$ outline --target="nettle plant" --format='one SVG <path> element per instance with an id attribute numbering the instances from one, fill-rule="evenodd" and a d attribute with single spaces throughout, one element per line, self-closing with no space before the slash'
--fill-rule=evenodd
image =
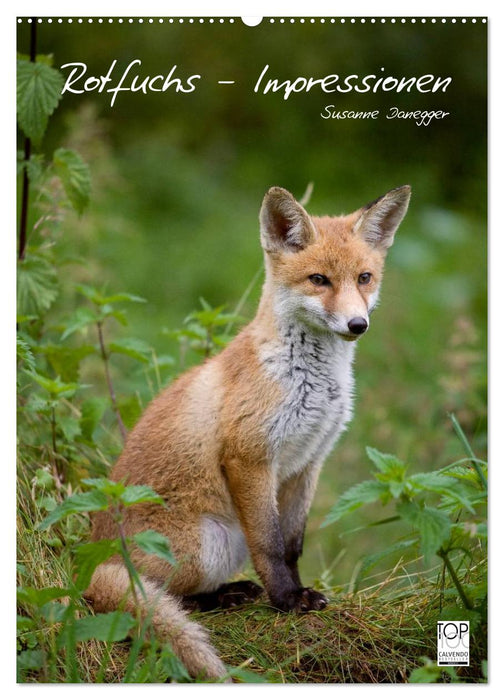
<path id="1" fill-rule="evenodd" d="M 110 374 L 110 358 L 118 355 L 127 356 L 149 367 L 155 363 L 150 347 L 133 339 L 116 339 L 106 342 L 104 329 L 113 319 L 126 326 L 124 303 L 145 301 L 131 294 L 107 295 L 87 285 L 77 289 L 85 301 L 65 322 L 55 312 L 65 261 L 59 252 L 58 239 L 61 223 L 70 209 L 81 215 L 89 204 L 91 185 L 90 170 L 78 153 L 68 148 L 57 148 L 49 159 L 33 150 L 39 147 L 51 116 L 59 103 L 63 77 L 52 65 L 51 56 L 37 56 L 33 22 L 29 58 L 20 56 L 17 65 L 17 124 L 24 137 L 24 147 L 18 158 L 18 174 L 21 180 L 17 285 L 17 325 L 19 497 L 24 507 L 19 509 L 19 547 L 26 553 L 18 565 L 18 680 L 34 677 L 47 681 L 61 679 L 61 664 L 67 681 L 80 681 L 75 644 L 91 639 L 110 643 L 137 631 L 139 641 L 132 648 L 123 680 L 144 680 L 148 663 L 150 678 L 187 680 L 187 675 L 168 648 L 158 649 L 149 632 L 149 623 L 121 610 L 109 616 L 90 615 L 82 595 L 97 564 L 115 554 L 121 556 L 129 571 L 133 595 L 142 595 L 142 586 L 128 555 L 132 545 L 173 562 L 168 542 L 158 532 L 144 532 L 130 540 L 123 535 L 122 519 L 125 508 L 144 501 L 163 502 L 149 487 L 119 485 L 102 478 L 80 478 L 96 469 L 96 454 L 103 465 L 107 460 L 96 440 L 96 431 L 108 406 L 112 407 L 123 438 L 127 435 Z M 37 576 L 29 567 L 44 552 L 59 552 L 62 562 L 68 549 L 72 552 L 74 578 L 68 577 L 68 586 L 30 586 Z M 118 527 L 117 539 L 97 543 L 77 544 L 88 527 L 81 514 L 110 508 Z M 102 359 L 109 397 L 94 397 L 80 380 L 81 360 L 94 354 Z M 70 344 L 66 341 L 77 332 L 86 333 L 92 326 L 97 343 Z M 139 650 L 152 639 L 151 654 L 139 665 Z M 108 648 L 106 644 L 97 678 L 103 678 L 107 667 Z M 34 527 L 42 515 L 42 524 Z"/>
<path id="2" fill-rule="evenodd" d="M 69 496 L 57 505 L 51 495 L 56 489 L 50 475 L 42 470 L 36 474 L 36 483 L 44 498 L 53 500 L 48 514 L 35 528 L 40 533 L 50 532 L 52 541 L 69 540 L 68 534 L 75 530 L 74 518 L 94 512 L 109 510 L 118 530 L 115 538 L 83 543 L 75 537 L 71 549 L 72 570 L 66 586 L 49 586 L 38 588 L 25 585 L 18 587 L 18 603 L 21 611 L 17 618 L 17 675 L 20 682 L 35 679 L 44 682 L 104 682 L 111 679 L 110 668 L 115 669 L 114 681 L 137 683 L 150 682 L 199 682 L 190 676 L 167 642 L 160 642 L 155 633 L 150 614 L 142 615 L 138 599 L 146 597 L 141 579 L 133 563 L 131 553 L 135 547 L 177 566 L 167 538 L 154 530 L 147 530 L 128 537 L 123 526 L 126 509 L 142 503 L 151 503 L 168 507 L 164 500 L 148 486 L 118 483 L 103 477 L 82 479 L 81 484 L 85 490 Z M 91 613 L 83 597 L 96 567 L 114 556 L 120 556 L 128 572 L 130 584 L 128 593 L 134 601 L 134 614 L 121 608 L 111 613 Z M 79 661 L 79 645 L 92 642 L 99 646 L 93 650 L 93 673 L 84 672 Z M 232 678 L 246 682 L 262 682 L 262 678 L 242 667 L 230 668 L 222 681 Z M 126 658 L 119 666 L 110 662 L 115 642 L 132 639 Z M 38 506 L 43 502 L 39 495 Z"/>
<path id="3" fill-rule="evenodd" d="M 144 299 L 128 293 L 111 294 L 87 285 L 73 285 L 72 291 L 82 297 L 82 304 L 66 318 L 57 309 L 57 301 L 66 278 L 69 263 L 76 264 L 76 260 L 65 259 L 60 250 L 61 223 L 71 211 L 81 217 L 89 205 L 91 193 L 91 179 L 89 167 L 75 150 L 58 147 L 49 158 L 33 149 L 39 148 L 51 117 L 60 102 L 63 75 L 52 66 L 52 57 L 36 55 L 36 23 L 32 22 L 30 57 L 19 56 L 17 66 L 17 113 L 19 130 L 24 136 L 24 147 L 18 156 L 18 173 L 21 181 L 17 283 L 17 355 L 18 365 L 19 431 L 22 444 L 32 448 L 33 456 L 52 465 L 54 478 L 66 481 L 74 477 L 72 466 L 80 463 L 89 466 L 90 454 L 84 459 L 86 448 L 96 449 L 95 433 L 106 411 L 110 408 L 118 426 L 122 440 L 126 437 L 126 426 L 134 423 L 142 407 L 137 395 L 122 399 L 118 397 L 112 380 L 111 363 L 118 356 L 125 356 L 138 363 L 149 378 L 153 375 L 157 386 L 151 386 L 151 394 L 161 385 L 161 361 L 145 342 L 132 338 L 108 338 L 113 322 L 123 326 L 128 324 L 124 306 L 130 303 L 145 303 Z M 98 397 L 86 390 L 90 388 L 80 382 L 81 362 L 94 354 L 102 363 L 108 397 Z M 162 368 L 168 367 L 174 361 L 166 355 Z"/>
<path id="4" fill-rule="evenodd" d="M 245 294 L 234 312 L 225 312 L 225 306 L 212 307 L 205 299 L 200 298 L 201 310 L 191 312 L 184 320 L 182 328 L 175 330 L 163 329 L 164 334 L 178 341 L 179 345 L 180 365 L 182 369 L 185 365 L 188 351 L 193 351 L 200 357 L 207 358 L 215 354 L 225 347 L 232 338 L 231 332 L 235 324 L 243 320 L 238 311 L 245 299 Z"/>
<path id="5" fill-rule="evenodd" d="M 64 538 L 68 523 L 76 514 L 107 510 L 112 512 L 117 528 L 117 538 L 73 545 L 73 575 L 66 588 L 58 586 L 39 588 L 21 585 L 18 589 L 18 602 L 23 611 L 18 617 L 18 681 L 25 681 L 35 674 L 38 680 L 76 682 L 82 681 L 78 662 L 77 644 L 92 640 L 102 643 L 101 659 L 93 681 L 99 682 L 105 679 L 110 661 L 111 644 L 133 635 L 134 639 L 122 679 L 123 682 L 163 681 L 168 678 L 180 681 L 190 680 L 184 668 L 166 645 L 161 648 L 152 631 L 149 619 L 120 610 L 106 614 L 91 614 L 84 601 L 83 596 L 96 566 L 116 554 L 122 557 L 130 578 L 131 590 L 134 597 L 144 595 L 141 581 L 131 561 L 131 547 L 136 547 L 175 563 L 167 540 L 159 533 L 149 530 L 130 538 L 125 536 L 123 522 L 125 508 L 147 502 L 163 504 L 163 500 L 149 487 L 116 483 L 104 478 L 90 478 L 82 481 L 86 491 L 72 495 L 54 507 L 37 527 L 40 532 L 53 529 L 53 536 L 57 534 Z M 50 476 L 44 475 L 45 492 L 51 492 Z M 43 474 L 38 474 L 39 485 Z M 60 529 L 52 528 L 58 524 Z"/>
<path id="6" fill-rule="evenodd" d="M 131 550 L 136 547 L 175 564 L 167 538 L 152 530 L 127 538 L 122 525 L 126 508 L 145 502 L 164 504 L 164 500 L 147 486 L 116 483 L 100 475 L 114 457 L 142 409 L 139 396 L 120 397 L 114 387 L 112 366 L 120 357 L 136 364 L 153 395 L 163 384 L 162 373 L 175 363 L 169 355 L 158 356 L 148 344 L 136 338 L 115 336 L 114 326 L 128 326 L 125 304 L 146 302 L 139 296 L 127 293 L 110 293 L 87 284 L 73 285 L 78 306 L 67 314 L 57 307 L 66 267 L 58 242 L 62 222 L 70 209 L 82 216 L 91 198 L 90 170 L 77 151 L 60 147 L 48 158 L 32 150 L 39 147 L 51 116 L 59 103 L 63 77 L 52 65 L 52 57 L 36 55 L 35 37 L 36 23 L 32 23 L 30 58 L 19 56 L 17 78 L 18 126 L 24 137 L 24 149 L 19 153 L 18 172 L 21 182 L 17 291 L 17 335 L 19 551 L 18 576 L 18 681 L 102 681 L 110 678 L 112 643 L 132 637 L 133 642 L 115 680 L 126 682 L 192 681 L 167 644 L 158 643 L 149 620 L 122 610 L 109 614 L 92 614 L 83 596 L 96 566 L 114 556 L 122 558 L 130 577 L 130 593 L 134 601 L 144 595 L 141 580 L 131 560 Z M 219 331 L 235 319 L 204 303 L 202 311 L 190 316 L 179 339 L 198 339 L 197 350 L 206 354 L 225 342 Z M 89 513 L 109 509 L 118 528 L 115 539 L 81 543 L 89 535 Z M 101 397 L 94 387 L 80 381 L 82 361 L 93 356 L 101 363 L 107 395 Z M 94 644 L 92 671 L 88 669 L 79 648 L 83 644 Z M 246 669 L 231 669 L 230 676 L 252 680 Z M 107 411 L 113 422 L 105 421 Z"/>
<path id="7" fill-rule="evenodd" d="M 383 551 L 365 557 L 361 563 L 357 584 L 375 566 L 387 556 L 408 550 L 418 550 L 428 564 L 437 558 L 442 566 L 442 585 L 441 600 L 444 592 L 445 572 L 449 574 L 456 594 L 463 605 L 446 607 L 442 612 L 445 619 L 470 619 L 478 625 L 486 616 L 487 582 L 471 575 L 471 566 L 485 560 L 487 537 L 487 463 L 475 456 L 455 416 L 450 414 L 453 425 L 468 457 L 438 470 L 410 474 L 408 465 L 395 455 L 381 453 L 376 448 L 366 447 L 367 454 L 375 469 L 372 473 L 372 479 L 361 482 L 351 487 L 340 497 L 326 517 L 322 527 L 336 522 L 366 504 L 378 502 L 384 505 L 394 502 L 396 514 L 372 524 L 368 527 L 401 521 L 406 527 L 408 534 Z"/>
<path id="8" fill-rule="evenodd" d="M 76 349 L 65 348 L 47 334 L 47 315 L 58 296 L 60 284 L 56 243 L 61 222 L 69 207 L 81 215 L 89 202 L 91 183 L 89 168 L 75 151 L 59 147 L 48 160 L 41 153 L 33 154 L 33 147 L 39 147 L 51 116 L 59 103 L 63 77 L 52 65 L 51 56 L 36 56 L 35 29 L 33 24 L 29 58 L 19 56 L 17 64 L 17 116 L 19 129 L 24 135 L 24 150 L 18 154 L 18 174 L 21 179 L 21 195 L 17 279 L 17 337 L 19 420 L 19 437 L 32 436 L 31 443 L 36 452 L 53 463 L 55 475 L 71 455 L 61 454 L 57 443 L 62 437 L 69 443 L 79 429 L 72 411 L 64 409 L 79 390 L 78 375 L 79 362 L 93 350 L 87 346 Z M 46 427 L 51 435 L 47 440 Z"/>

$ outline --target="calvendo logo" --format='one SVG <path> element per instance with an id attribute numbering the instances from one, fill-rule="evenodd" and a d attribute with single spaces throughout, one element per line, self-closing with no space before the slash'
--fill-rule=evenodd
<path id="1" fill-rule="evenodd" d="M 469 621 L 438 621 L 437 626 L 437 666 L 469 666 Z"/>

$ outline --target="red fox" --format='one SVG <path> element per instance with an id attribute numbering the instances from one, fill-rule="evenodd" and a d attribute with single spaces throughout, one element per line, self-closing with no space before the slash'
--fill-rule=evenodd
<path id="1" fill-rule="evenodd" d="M 227 582 L 250 557 L 272 605 L 283 611 L 321 610 L 329 602 L 321 592 L 302 586 L 297 563 L 302 552 L 305 523 L 323 461 L 348 422 L 352 412 L 354 342 L 368 330 L 370 313 L 376 308 L 386 253 L 409 206 L 410 186 L 396 188 L 350 215 L 334 217 L 311 217 L 287 190 L 274 186 L 265 195 L 260 213 L 260 232 L 265 264 L 265 283 L 256 316 L 221 353 L 185 373 L 153 400 L 129 436 L 110 478 L 132 484 L 148 484 L 165 499 L 167 506 L 144 504 L 127 509 L 124 527 L 128 536 L 151 528 L 168 537 L 177 562 L 175 566 L 137 549 L 131 556 L 141 573 L 145 596 L 137 595 L 145 615 L 150 614 L 157 633 L 170 644 L 191 675 L 214 679 L 226 675 L 226 668 L 208 641 L 205 629 L 189 620 L 183 608 L 229 606 L 255 600 L 264 589 L 250 581 Z M 122 604 L 128 609 L 134 609 L 126 568 L 118 561 L 112 560 L 97 567 L 86 595 L 98 612 L 112 611 Z M 93 517 L 93 540 L 117 536 L 111 514 L 98 512 Z"/>

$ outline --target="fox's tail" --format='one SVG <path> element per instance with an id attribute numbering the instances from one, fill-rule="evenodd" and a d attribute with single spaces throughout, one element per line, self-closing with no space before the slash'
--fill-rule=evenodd
<path id="1" fill-rule="evenodd" d="M 203 675 L 211 680 L 226 675 L 226 668 L 209 642 L 207 633 L 203 627 L 194 622 L 190 621 L 175 597 L 163 591 L 152 582 L 141 576 L 141 580 L 145 596 L 137 590 L 137 599 L 141 609 L 142 618 L 149 615 L 155 631 L 160 639 L 169 642 L 174 652 L 182 662 L 192 677 Z M 124 610 L 135 613 L 135 603 L 129 590 L 130 583 L 126 567 L 121 564 L 101 564 L 95 570 L 90 584 L 84 596 L 91 601 L 96 612 L 112 612 L 122 605 Z"/>

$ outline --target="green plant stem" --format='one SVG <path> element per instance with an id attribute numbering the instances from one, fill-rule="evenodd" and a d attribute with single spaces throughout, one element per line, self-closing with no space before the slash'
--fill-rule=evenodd
<path id="1" fill-rule="evenodd" d="M 455 571 L 449 558 L 448 554 L 445 550 L 441 549 L 438 552 L 438 553 L 446 567 L 461 598 L 465 608 L 471 611 L 474 607 L 471 601 L 468 597 Z"/>
<path id="2" fill-rule="evenodd" d="M 300 199 L 299 202 L 302 206 L 306 206 L 311 198 L 311 196 L 313 192 L 314 186 L 313 182 L 309 182 L 306 188 L 304 193 Z"/>
<path id="3" fill-rule="evenodd" d="M 52 445 L 54 458 L 56 463 L 57 448 L 56 441 L 56 423 L 55 412 L 55 408 L 53 405 L 51 412 L 51 425 L 52 441 Z"/>
<path id="4" fill-rule="evenodd" d="M 264 269 L 264 265 L 261 265 L 256 272 L 253 277 L 251 281 L 239 300 L 233 312 L 233 314 L 235 317 L 240 315 L 244 306 L 254 287 L 260 277 L 263 273 Z M 235 322 L 236 321 L 230 321 L 227 325 L 225 329 L 225 335 L 229 335 Z"/>
<path id="5" fill-rule="evenodd" d="M 121 544 L 121 554 L 127 570 L 135 606 L 140 619 L 140 611 L 138 598 L 136 588 L 137 583 L 141 593 L 145 598 L 145 591 L 144 591 L 140 580 L 129 555 L 126 535 L 123 524 L 123 516 L 120 507 L 116 507 L 115 514 L 115 520 L 118 527 L 119 536 Z"/>
<path id="6" fill-rule="evenodd" d="M 135 585 L 134 579 L 129 568 L 128 563 L 129 558 L 127 552 L 127 546 L 126 539 L 123 527 L 122 522 L 118 522 L 118 526 L 121 543 L 121 553 L 125 562 L 126 567 L 128 574 L 133 599 L 137 613 L 139 610 L 139 603 Z"/>
<path id="7" fill-rule="evenodd" d="M 441 584 L 440 588 L 439 605 L 439 612 L 441 613 L 443 606 L 444 597 L 445 585 L 446 565 L 444 561 L 443 560 L 443 564 L 441 572 Z"/>
<path id="8" fill-rule="evenodd" d="M 207 359 L 211 356 L 212 348 L 212 327 L 207 328 L 205 343 L 205 348 L 204 355 L 205 359 Z"/>
<path id="9" fill-rule="evenodd" d="M 27 240 L 27 226 L 29 202 L 29 188 L 28 165 L 31 155 L 31 140 L 25 137 L 24 148 L 24 166 L 23 171 L 22 194 L 20 222 L 19 247 L 18 256 L 19 261 L 24 260 Z M 30 62 L 36 62 L 36 40 L 37 18 L 32 18 L 30 33 Z"/>
<path id="10" fill-rule="evenodd" d="M 105 374 L 113 409 L 115 413 L 120 431 L 124 442 L 126 441 L 127 436 L 127 432 L 121 417 L 117 402 L 115 393 L 110 373 L 108 359 L 108 355 L 106 351 L 103 334 L 102 326 L 102 322 L 98 320 L 97 324 L 99 341 L 101 356 L 104 362 Z"/>
<path id="11" fill-rule="evenodd" d="M 42 631 L 44 624 L 42 620 L 38 615 L 33 615 L 37 625 L 39 632 L 37 636 L 39 645 L 42 652 L 42 670 L 43 678 L 48 683 L 50 676 L 49 672 L 48 657 L 46 645 L 46 639 Z M 54 665 L 54 660 L 52 660 L 51 667 L 51 671 L 53 671 Z"/>
<path id="12" fill-rule="evenodd" d="M 66 620 L 67 645 L 65 651 L 65 656 L 66 678 L 65 682 L 70 683 L 79 683 L 79 677 L 76 650 L 75 627 L 75 616 L 72 605 L 71 610 L 72 610 L 70 618 Z"/>
<path id="13" fill-rule="evenodd" d="M 26 243 L 27 238 L 26 234 L 27 228 L 28 206 L 29 196 L 29 181 L 28 177 L 27 166 L 31 156 L 31 142 L 29 138 L 26 138 L 24 146 L 24 164 L 23 173 L 22 196 L 20 224 L 19 249 L 18 254 L 18 258 L 21 262 L 25 257 Z"/>
<path id="14" fill-rule="evenodd" d="M 55 480 L 56 484 L 59 490 L 61 487 L 61 481 L 58 469 L 61 463 L 57 447 L 56 434 L 56 417 L 55 408 L 53 405 L 51 413 L 51 432 L 53 455 L 53 476 Z"/>
<path id="15" fill-rule="evenodd" d="M 462 443 L 479 478 L 481 483 L 486 490 L 487 488 L 487 481 L 484 475 L 478 460 L 471 447 L 456 417 L 453 413 L 449 413 L 450 420 L 451 420 L 458 437 Z"/>

